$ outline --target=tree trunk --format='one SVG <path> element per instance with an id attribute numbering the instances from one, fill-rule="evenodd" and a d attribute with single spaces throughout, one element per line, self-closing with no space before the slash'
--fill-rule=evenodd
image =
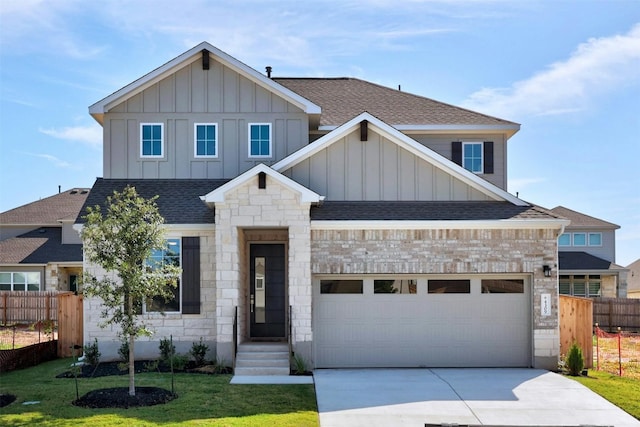
<path id="1" fill-rule="evenodd" d="M 135 396 L 135 363 L 134 352 L 135 336 L 133 331 L 129 331 L 129 343 L 128 347 L 129 353 L 129 396 Z M 130 293 L 128 296 L 128 307 L 127 309 L 129 318 L 133 317 L 133 299 Z"/>

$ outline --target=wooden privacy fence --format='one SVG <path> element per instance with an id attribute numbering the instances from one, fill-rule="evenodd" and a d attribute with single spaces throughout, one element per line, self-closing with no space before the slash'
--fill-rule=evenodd
<path id="1" fill-rule="evenodd" d="M 0 294 L 0 315 L 3 324 L 16 323 L 35 323 L 41 321 L 56 321 L 58 318 L 58 308 L 57 291 L 2 291 Z"/>
<path id="2" fill-rule="evenodd" d="M 591 299 L 561 295 L 559 303 L 560 323 L 560 350 L 562 355 L 566 355 L 574 342 L 578 344 L 583 353 L 586 368 L 591 368 L 593 364 L 593 302 Z"/>
<path id="3" fill-rule="evenodd" d="M 600 328 L 609 332 L 616 332 L 619 326 L 622 331 L 635 332 L 640 332 L 640 299 L 614 298 L 593 298 L 593 322 L 598 323 Z"/>
<path id="4" fill-rule="evenodd" d="M 74 355 L 72 348 L 75 345 L 83 347 L 83 301 L 82 296 L 70 292 L 58 294 L 58 357 L 70 357 Z M 75 355 L 80 355 L 83 350 L 76 350 Z"/>

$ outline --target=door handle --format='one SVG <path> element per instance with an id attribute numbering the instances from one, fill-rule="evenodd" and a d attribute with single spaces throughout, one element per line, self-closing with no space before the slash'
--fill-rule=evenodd
<path id="1" fill-rule="evenodd" d="M 254 311 L 255 300 L 255 296 L 252 294 L 250 297 L 250 312 L 253 313 Z"/>

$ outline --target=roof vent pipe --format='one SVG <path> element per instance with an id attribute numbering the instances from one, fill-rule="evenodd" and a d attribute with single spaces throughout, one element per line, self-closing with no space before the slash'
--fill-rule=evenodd
<path id="1" fill-rule="evenodd" d="M 271 66 L 266 66 L 266 71 L 268 79 L 269 78 L 271 78 L 272 68 Z"/>
<path id="2" fill-rule="evenodd" d="M 58 185 L 58 191 L 60 195 L 61 192 L 61 185 Z"/>

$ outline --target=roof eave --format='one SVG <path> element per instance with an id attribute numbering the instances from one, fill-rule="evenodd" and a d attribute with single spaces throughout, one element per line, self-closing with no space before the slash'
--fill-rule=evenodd
<path id="1" fill-rule="evenodd" d="M 383 220 L 311 220 L 311 230 L 351 230 L 356 229 L 375 230 L 430 229 L 548 229 L 561 230 L 566 224 L 567 220 L 557 219 L 503 219 L 499 220 Z"/>

